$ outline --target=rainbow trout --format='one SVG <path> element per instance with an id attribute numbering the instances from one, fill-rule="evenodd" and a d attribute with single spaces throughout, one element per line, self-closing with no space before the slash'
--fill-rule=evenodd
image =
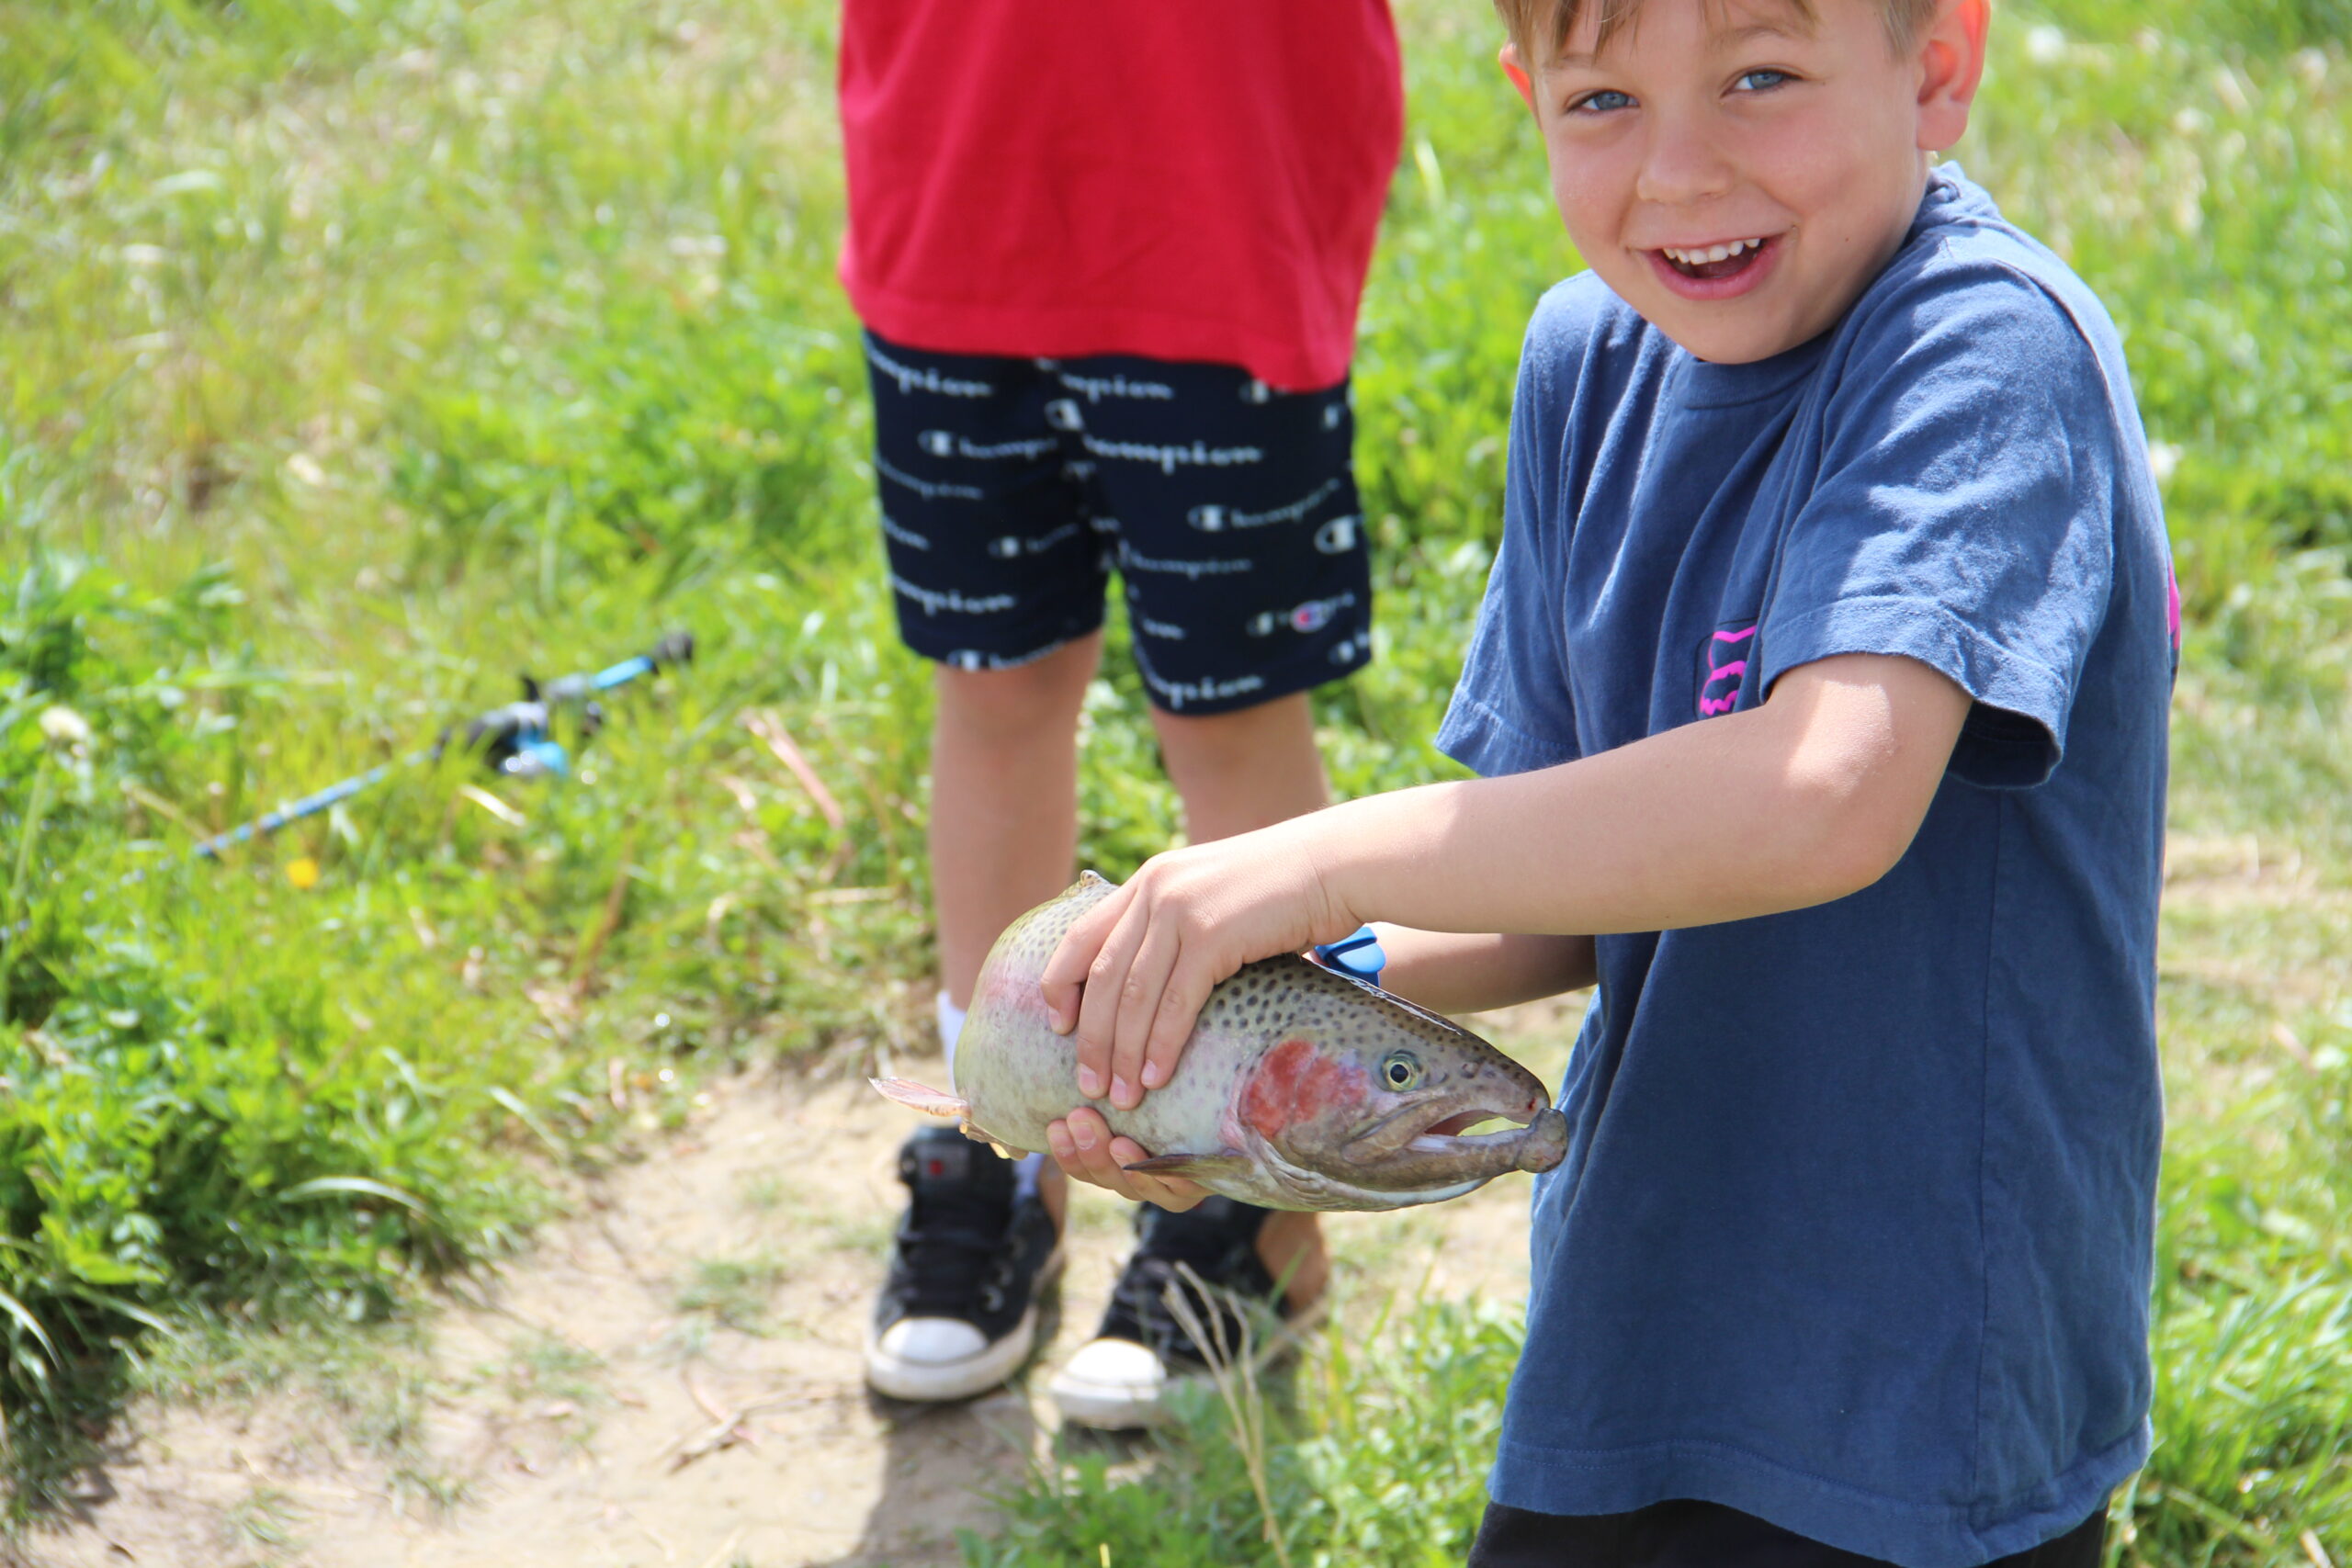
<path id="1" fill-rule="evenodd" d="M 1078 1093 L 1075 1037 L 1052 1031 L 1038 983 L 1045 965 L 1070 924 L 1114 886 L 1091 871 L 1062 895 L 1017 919 L 990 949 L 954 1057 L 955 1094 L 895 1078 L 871 1080 L 884 1096 L 923 1111 L 959 1119 L 967 1135 L 1019 1150 L 1045 1151 L 1048 1122 L 1091 1103 L 1113 1129 L 1155 1153 L 1127 1170 L 1188 1178 L 1228 1197 L 1285 1210 L 1382 1210 L 1436 1201 L 1464 1194 L 1509 1170 L 1550 1170 L 1566 1156 L 1567 1123 L 1535 1077 L 1478 1037 L 1438 1015 L 1295 955 L 1252 963 L 1212 989 L 1173 1077 L 1129 1112 Z M 1472 1134 L 1467 1128 L 1497 1118 L 1519 1124 L 1508 1131 Z"/>

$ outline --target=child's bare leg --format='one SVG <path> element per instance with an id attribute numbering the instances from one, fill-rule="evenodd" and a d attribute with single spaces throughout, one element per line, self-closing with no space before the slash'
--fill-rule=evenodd
<path id="1" fill-rule="evenodd" d="M 989 945 L 1012 920 L 1062 891 L 1075 875 L 1077 810 L 1076 733 L 1080 709 L 1102 650 L 1099 632 L 1077 640 L 1031 663 L 1009 670 L 968 671 L 942 666 L 936 669 L 930 842 L 942 986 L 956 1007 L 966 1007 Z"/>
<path id="2" fill-rule="evenodd" d="M 1183 801 L 1187 835 L 1195 843 L 1237 834 L 1318 809 L 1329 802 L 1329 784 L 1315 744 L 1308 695 L 1301 693 L 1238 711 L 1195 718 L 1153 710 L 1165 765 Z M 1256 1239 L 1257 1255 L 1274 1279 L 1285 1281 L 1285 1299 L 1295 1310 L 1319 1299 L 1329 1279 L 1329 1258 L 1317 1213 L 1276 1211 L 1268 1215 Z"/>
<path id="3" fill-rule="evenodd" d="M 994 671 L 936 667 L 930 844 L 942 985 L 954 1007 L 968 1008 L 979 968 L 997 935 L 1017 917 L 1058 894 L 1075 875 L 1077 810 L 1076 739 L 1080 708 L 1101 656 L 1101 636 L 1096 632 L 1024 666 Z M 1067 1177 L 1048 1161 L 1038 1173 L 1038 1195 L 1059 1229 L 1067 1208 Z"/>
<path id="4" fill-rule="evenodd" d="M 1246 709 L 1205 716 L 1187 716 L 1152 710 L 1166 768 L 1182 800 L 1187 836 L 1196 843 L 1247 831 L 1320 808 L 1329 801 L 1329 785 L 1315 744 L 1308 697 L 1304 692 Z"/>

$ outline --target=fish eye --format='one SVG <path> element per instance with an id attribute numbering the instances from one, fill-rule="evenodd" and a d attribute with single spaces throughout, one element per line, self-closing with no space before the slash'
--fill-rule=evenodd
<path id="1" fill-rule="evenodd" d="M 1381 1069 L 1382 1077 L 1391 1089 L 1400 1090 L 1410 1089 L 1420 1080 L 1423 1071 L 1420 1062 L 1412 1053 L 1400 1050 L 1390 1054 L 1384 1062 Z"/>

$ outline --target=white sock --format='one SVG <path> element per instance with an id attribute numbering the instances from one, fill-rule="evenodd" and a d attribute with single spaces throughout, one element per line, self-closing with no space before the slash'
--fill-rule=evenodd
<path id="1" fill-rule="evenodd" d="M 954 1005 L 944 989 L 937 993 L 935 1000 L 935 1018 L 942 1047 L 946 1058 L 952 1083 L 955 1050 L 967 1017 L 966 1010 Z"/>

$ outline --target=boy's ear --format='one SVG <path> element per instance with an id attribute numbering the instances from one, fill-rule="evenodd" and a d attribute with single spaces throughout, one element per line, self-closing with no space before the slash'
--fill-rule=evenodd
<path id="1" fill-rule="evenodd" d="M 1967 128 L 1971 107 L 1983 76 L 1989 17 L 1989 0 L 1942 0 L 1917 45 L 1920 73 L 1917 145 L 1922 152 L 1943 152 L 1958 142 Z"/>
<path id="2" fill-rule="evenodd" d="M 1498 64 L 1532 113 L 1535 112 L 1532 80 L 1514 43 L 1507 41 L 1498 49 Z"/>

